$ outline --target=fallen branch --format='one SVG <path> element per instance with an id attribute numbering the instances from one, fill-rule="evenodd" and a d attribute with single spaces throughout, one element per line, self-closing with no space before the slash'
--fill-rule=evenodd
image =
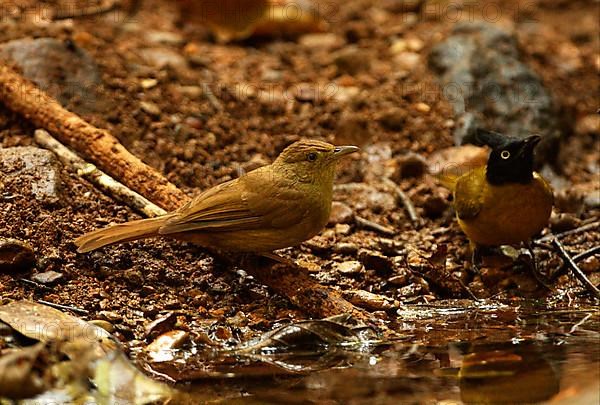
<path id="1" fill-rule="evenodd" d="M 555 234 L 549 234 L 545 236 L 534 241 L 536 244 L 551 241 L 556 238 L 562 239 L 564 237 L 584 232 L 598 228 L 600 228 L 600 221 L 595 221 L 581 226 L 561 233 Z"/>
<path id="2" fill-rule="evenodd" d="M 153 202 L 168 210 L 174 210 L 189 200 L 186 195 L 154 169 L 145 164 L 121 145 L 117 139 L 107 131 L 94 127 L 75 114 L 65 109 L 55 100 L 6 66 L 0 65 L 0 101 L 13 111 L 20 114 L 37 126 L 45 129 L 54 134 L 59 141 L 69 146 L 92 162 L 105 172 Z M 369 314 L 355 307 L 341 297 L 339 293 L 318 283 L 311 278 L 304 269 L 279 263 L 267 258 L 246 266 L 246 270 L 258 280 L 284 296 L 312 316 L 325 317 L 346 313 L 352 313 L 357 320 L 368 323 L 372 320 Z"/>
<path id="3" fill-rule="evenodd" d="M 38 303 L 42 304 L 58 309 L 63 310 L 67 310 L 84 315 L 88 315 L 89 313 L 90 312 L 84 309 L 72 306 L 58 304 L 51 302 L 43 300 L 37 300 Z"/>
<path id="4" fill-rule="evenodd" d="M 54 99 L 15 72 L 7 66 L 0 65 L 0 101 L 7 107 L 13 111 L 20 114 L 37 126 L 50 132 L 61 142 L 69 146 L 84 157 L 95 164 L 103 171 L 120 180 L 127 186 L 167 210 L 174 210 L 187 201 L 188 197 L 156 170 L 145 164 L 138 158 L 132 154 L 112 135 L 107 131 L 93 126 L 75 114 L 65 109 Z"/>
<path id="5" fill-rule="evenodd" d="M 374 231 L 385 235 L 392 236 L 396 234 L 395 230 L 391 228 L 382 225 L 359 216 L 355 216 L 355 222 L 358 227 L 361 228 Z"/>
<path id="6" fill-rule="evenodd" d="M 410 198 L 404 192 L 395 182 L 388 178 L 384 176 L 383 182 L 386 186 L 390 187 L 393 191 L 397 200 L 401 202 L 407 213 L 411 222 L 415 225 L 418 225 L 422 222 Z"/>
<path id="7" fill-rule="evenodd" d="M 559 254 L 564 260 L 566 265 L 570 268 L 574 275 L 588 290 L 594 294 L 596 298 L 600 298 L 600 290 L 592 283 L 578 266 L 573 259 L 566 251 L 559 239 L 555 237 L 552 241 L 552 243 L 557 249 Z"/>
<path id="8" fill-rule="evenodd" d="M 41 146 L 55 153 L 60 160 L 66 165 L 75 169 L 78 174 L 89 181 L 102 191 L 120 201 L 139 212 L 149 217 L 153 217 L 163 215 L 168 212 L 154 204 L 139 194 L 133 191 L 98 169 L 92 164 L 86 162 L 55 139 L 45 130 L 39 129 L 35 131 L 34 140 Z"/>

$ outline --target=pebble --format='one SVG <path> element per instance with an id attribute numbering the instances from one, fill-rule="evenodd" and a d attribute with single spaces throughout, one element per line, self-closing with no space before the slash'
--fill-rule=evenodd
<path id="1" fill-rule="evenodd" d="M 370 68 L 370 56 L 368 52 L 355 46 L 348 46 L 336 52 L 333 56 L 333 60 L 339 72 L 343 74 L 355 75 Z"/>
<path id="2" fill-rule="evenodd" d="M 190 336 L 188 332 L 180 330 L 172 330 L 159 336 L 146 347 L 145 350 L 151 359 L 156 362 L 169 361 L 174 358 L 173 350 L 180 348 L 189 340 Z"/>
<path id="3" fill-rule="evenodd" d="M 156 104 L 152 102 L 141 101 L 140 104 L 141 109 L 145 112 L 152 116 L 156 117 L 160 116 L 161 112 L 161 111 L 160 107 Z"/>
<path id="4" fill-rule="evenodd" d="M 63 274 L 55 271 L 50 270 L 45 272 L 35 274 L 30 278 L 34 281 L 41 284 L 48 285 L 54 284 L 59 281 L 63 279 Z"/>
<path id="5" fill-rule="evenodd" d="M 404 109 L 393 107 L 384 111 L 379 118 L 379 123 L 386 129 L 394 131 L 398 131 L 403 129 L 408 115 Z"/>
<path id="6" fill-rule="evenodd" d="M 299 44 L 308 48 L 332 48 L 342 46 L 345 42 L 344 38 L 336 34 L 332 33 L 310 33 L 301 36 L 298 40 Z"/>
<path id="7" fill-rule="evenodd" d="M 351 291 L 346 291 L 342 294 L 353 304 L 360 307 L 371 310 L 384 310 L 393 309 L 399 305 L 393 300 L 385 296 L 368 292 L 363 290 L 349 290 Z"/>
<path id="8" fill-rule="evenodd" d="M 146 325 L 145 329 L 145 333 L 146 337 L 155 337 L 156 335 L 160 335 L 174 328 L 175 324 L 177 320 L 177 316 L 175 312 L 169 312 L 157 318 L 153 321 Z"/>
<path id="9" fill-rule="evenodd" d="M 334 231 L 336 235 L 340 235 L 343 236 L 348 235 L 350 234 L 352 229 L 350 225 L 348 224 L 336 224 L 334 228 Z"/>
<path id="10" fill-rule="evenodd" d="M 184 44 L 184 38 L 180 35 L 176 33 L 172 32 L 164 31 L 157 31 L 152 30 L 148 31 L 145 31 L 145 37 L 148 42 L 159 44 L 177 46 Z"/>
<path id="11" fill-rule="evenodd" d="M 35 147 L 12 147 L 10 148 L 0 149 L 0 182 L 4 184 L 4 189 L 9 189 L 13 188 L 17 193 L 22 194 L 29 192 L 38 200 L 48 203 L 57 203 L 61 198 L 60 166 L 55 154 L 47 150 Z"/>
<path id="12" fill-rule="evenodd" d="M 371 269 L 381 273 L 387 273 L 392 271 L 392 264 L 390 259 L 379 252 L 371 250 L 365 249 L 360 249 L 358 253 L 358 258 L 364 265 L 367 269 Z"/>
<path id="13" fill-rule="evenodd" d="M 399 269 L 396 274 L 388 279 L 388 283 L 392 284 L 392 285 L 401 287 L 407 285 L 411 276 L 411 274 L 409 270 L 405 269 Z"/>
<path id="14" fill-rule="evenodd" d="M 0 271 L 27 270 L 31 268 L 35 263 L 35 255 L 31 246 L 25 242 L 15 239 L 0 237 Z"/>
<path id="15" fill-rule="evenodd" d="M 330 225 L 341 224 L 345 224 L 353 222 L 354 216 L 354 212 L 349 206 L 342 202 L 334 201 L 331 208 L 331 212 L 328 224 Z"/>
<path id="16" fill-rule="evenodd" d="M 113 311 L 109 311 L 103 310 L 98 313 L 99 318 L 104 319 L 108 321 L 113 323 L 122 321 L 122 316 L 117 313 Z"/>
<path id="17" fill-rule="evenodd" d="M 427 113 L 430 112 L 431 108 L 428 104 L 421 102 L 420 102 L 415 105 L 415 109 L 419 112 L 423 113 Z"/>
<path id="18" fill-rule="evenodd" d="M 177 52 L 166 48 L 147 48 L 139 50 L 141 57 L 150 65 L 158 69 L 162 69 L 168 66 L 178 69 L 184 68 L 187 64 L 186 59 Z"/>
<path id="19" fill-rule="evenodd" d="M 339 86 L 333 94 L 332 97 L 335 101 L 342 103 L 349 103 L 357 99 L 357 98 L 360 93 L 360 88 L 355 86 Z"/>
<path id="20" fill-rule="evenodd" d="M 140 82 L 141 87 L 144 89 L 150 89 L 154 87 L 158 84 L 158 80 L 157 80 L 153 78 L 145 78 L 147 79 L 142 79 Z"/>
<path id="21" fill-rule="evenodd" d="M 412 52 L 406 51 L 408 52 L 403 52 L 398 54 L 394 56 L 393 60 L 396 66 L 401 69 L 408 71 L 412 71 L 419 64 L 421 60 L 419 53 Z"/>
<path id="22" fill-rule="evenodd" d="M 554 233 L 560 233 L 566 231 L 579 227 L 581 224 L 581 220 L 572 214 L 568 213 L 560 213 L 556 215 L 552 215 L 550 219 L 550 227 Z"/>
<path id="23" fill-rule="evenodd" d="M 334 245 L 333 250 L 334 252 L 344 254 L 353 254 L 357 252 L 358 251 L 358 247 L 356 244 L 348 242 L 341 242 Z"/>
<path id="24" fill-rule="evenodd" d="M 364 267 L 362 263 L 358 261 L 345 261 L 347 262 L 337 263 L 333 266 L 335 270 L 343 274 L 356 274 L 361 272 L 364 271 Z"/>

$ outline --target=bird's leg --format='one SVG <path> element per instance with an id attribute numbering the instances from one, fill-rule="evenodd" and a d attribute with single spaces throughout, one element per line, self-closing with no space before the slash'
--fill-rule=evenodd
<path id="1" fill-rule="evenodd" d="M 552 287 L 546 282 L 542 274 L 538 270 L 533 244 L 531 240 L 530 240 L 525 243 L 531 257 L 530 268 L 533 275 L 536 279 L 539 284 L 552 291 Z"/>
<path id="2" fill-rule="evenodd" d="M 471 241 L 470 246 L 472 252 L 471 261 L 472 266 L 471 269 L 475 274 L 480 275 L 480 267 L 482 263 L 481 251 L 479 246 L 475 243 Z"/>

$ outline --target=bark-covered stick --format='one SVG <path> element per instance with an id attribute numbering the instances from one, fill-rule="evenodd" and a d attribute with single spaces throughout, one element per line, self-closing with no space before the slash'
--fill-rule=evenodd
<path id="1" fill-rule="evenodd" d="M 144 163 L 121 145 L 117 138 L 105 130 L 94 127 L 75 114 L 65 109 L 54 99 L 10 68 L 0 64 L 0 102 L 10 109 L 20 114 L 40 128 L 46 129 L 60 141 L 73 149 L 85 159 L 92 162 L 100 169 L 168 211 L 175 209 L 188 200 L 187 196 L 160 173 Z"/>
<path id="2" fill-rule="evenodd" d="M 166 214 L 167 212 L 147 199 L 101 171 L 95 165 L 88 163 L 55 139 L 45 130 L 39 129 L 35 131 L 34 138 L 39 145 L 55 153 L 62 162 L 76 170 L 79 175 L 85 178 L 105 193 L 124 203 L 139 212 L 149 217 L 153 217 Z"/>

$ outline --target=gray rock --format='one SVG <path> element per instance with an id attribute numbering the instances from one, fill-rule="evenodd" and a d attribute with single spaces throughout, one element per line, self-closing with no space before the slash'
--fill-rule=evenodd
<path id="1" fill-rule="evenodd" d="M 26 38 L 9 41 L 0 45 L 0 62 L 14 65 L 21 71 L 22 75 L 33 82 L 43 90 L 56 99 L 65 107 L 69 103 L 69 108 L 78 113 L 103 112 L 108 110 L 109 104 L 102 97 L 98 90 L 102 84 L 99 68 L 93 59 L 88 53 L 71 42 L 63 41 L 52 38 L 40 38 L 34 39 Z"/>
<path id="2" fill-rule="evenodd" d="M 4 183 L 5 190 L 13 190 L 20 194 L 29 193 L 37 199 L 46 203 L 55 203 L 59 201 L 61 197 L 60 167 L 58 161 L 53 153 L 44 149 L 33 147 L 12 147 L 10 148 L 0 149 L 0 183 Z"/>
<path id="3" fill-rule="evenodd" d="M 474 141 L 475 130 L 480 127 L 518 137 L 525 137 L 535 133 L 543 137 L 542 142 L 537 149 L 538 163 L 550 161 L 555 158 L 560 132 L 556 108 L 550 95 L 538 75 L 521 61 L 515 35 L 489 23 L 479 21 L 467 23 L 458 23 L 449 38 L 434 47 L 429 57 L 429 66 L 438 75 L 443 88 L 444 95 L 452 105 L 457 119 L 454 135 L 456 144 L 470 143 Z"/>
<path id="4" fill-rule="evenodd" d="M 334 269 L 343 274 L 356 274 L 361 272 L 365 269 L 362 263 L 358 261 L 344 261 L 346 262 L 337 263 L 335 264 Z"/>
<path id="5" fill-rule="evenodd" d="M 28 244 L 17 239 L 5 238 L 0 237 L 0 271 L 4 271 L 27 270 L 33 266 L 35 262 L 35 255 L 31 246 Z"/>
<path id="6" fill-rule="evenodd" d="M 38 273 L 32 276 L 31 279 L 36 282 L 42 284 L 46 285 L 50 285 L 55 283 L 63 279 L 63 274 L 55 271 L 45 271 L 47 272 Z"/>

